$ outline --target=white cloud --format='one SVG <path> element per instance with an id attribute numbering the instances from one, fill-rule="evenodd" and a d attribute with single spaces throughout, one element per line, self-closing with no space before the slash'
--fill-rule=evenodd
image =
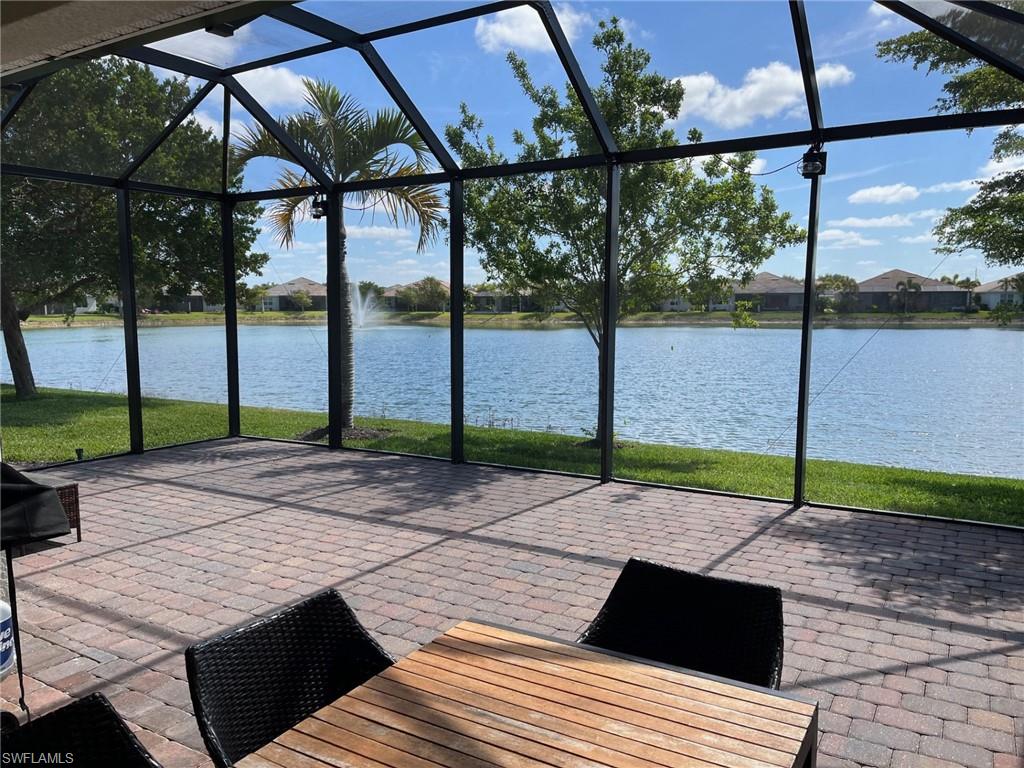
<path id="1" fill-rule="evenodd" d="M 356 225 L 347 225 L 346 230 L 347 238 L 356 239 L 407 240 L 412 239 L 415 235 L 411 230 L 394 227 L 378 225 L 370 225 L 366 226 Z"/>
<path id="2" fill-rule="evenodd" d="M 537 11 L 527 5 L 521 5 L 477 20 L 475 28 L 475 38 L 478 45 L 487 53 L 503 53 L 509 50 L 555 52 Z M 577 38 L 585 27 L 592 25 L 593 21 L 591 15 L 570 3 L 555 6 L 555 12 L 563 31 L 570 42 Z"/>
<path id="3" fill-rule="evenodd" d="M 876 186 L 860 189 L 848 196 L 848 202 L 853 204 L 872 203 L 890 204 L 910 201 L 920 196 L 920 192 L 916 187 L 902 183 L 888 185 Z"/>
<path id="4" fill-rule="evenodd" d="M 934 221 L 943 215 L 946 211 L 939 209 L 925 209 L 908 214 L 913 219 L 928 219 Z"/>
<path id="5" fill-rule="evenodd" d="M 821 248 L 836 250 L 880 245 L 881 241 L 865 237 L 858 232 L 833 228 L 829 228 L 821 231 L 818 235 L 819 242 L 829 243 Z"/>
<path id="6" fill-rule="evenodd" d="M 271 66 L 237 74 L 237 81 L 266 109 L 270 110 L 301 106 L 304 102 L 304 89 L 301 76 L 285 66 Z"/>
<path id="7" fill-rule="evenodd" d="M 944 182 L 932 185 L 922 190 L 927 193 L 942 193 L 956 191 L 970 191 L 976 188 L 980 182 L 976 180 L 962 180 L 955 182 Z"/>
<path id="8" fill-rule="evenodd" d="M 402 259 L 395 262 L 395 265 L 405 267 L 417 266 L 420 263 L 414 259 Z"/>
<path id="9" fill-rule="evenodd" d="M 1024 155 L 1018 155 L 1000 160 L 991 159 L 979 170 L 986 178 L 990 178 L 1002 173 L 1024 169 Z"/>
<path id="10" fill-rule="evenodd" d="M 701 117 L 719 126 L 730 129 L 747 126 L 759 118 L 771 118 L 788 111 L 794 111 L 799 116 L 805 97 L 801 72 L 778 61 L 748 70 L 741 85 L 737 89 L 721 82 L 709 72 L 675 78 L 684 86 L 685 92 L 680 118 L 691 116 Z M 819 87 L 829 87 L 846 84 L 854 80 L 854 73 L 842 64 L 825 64 L 817 69 Z"/>
<path id="11" fill-rule="evenodd" d="M 830 226 L 839 227 L 881 228 L 900 227 L 909 227 L 914 225 L 910 215 L 902 214 L 894 214 L 886 216 L 870 218 L 852 217 L 835 220 L 830 220 L 826 223 Z"/>
<path id="12" fill-rule="evenodd" d="M 879 264 L 874 260 L 861 260 L 856 262 L 856 266 L 871 266 Z"/>
<path id="13" fill-rule="evenodd" d="M 936 242 L 936 239 L 932 233 L 928 232 L 917 235 L 898 238 L 899 242 L 909 244 L 914 244 L 931 243 Z"/>

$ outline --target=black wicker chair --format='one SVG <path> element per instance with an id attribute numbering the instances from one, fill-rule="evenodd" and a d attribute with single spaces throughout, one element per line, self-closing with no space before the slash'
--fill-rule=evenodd
<path id="1" fill-rule="evenodd" d="M 305 718 L 390 666 L 394 661 L 368 633 L 336 590 L 331 589 L 320 593 L 274 615 L 224 635 L 190 646 L 186 652 L 186 670 L 199 729 L 215 765 L 226 767 L 269 742 Z"/>
<path id="2" fill-rule="evenodd" d="M 128 768 L 161 768 L 159 764 L 142 745 L 103 695 L 94 693 L 35 719 L 4 735 L 2 748 L 3 764 L 27 764 L 34 765 L 48 757 L 51 761 L 54 755 L 70 756 L 76 768 L 109 768 L 113 766 Z M 17 757 L 25 754 L 33 758 Z"/>
<path id="3" fill-rule="evenodd" d="M 582 643 L 744 682 L 777 689 L 780 683 L 783 659 L 783 616 L 781 591 L 775 587 L 710 577 L 659 564 L 633 558 L 624 567 L 600 612 L 578 640 Z"/>

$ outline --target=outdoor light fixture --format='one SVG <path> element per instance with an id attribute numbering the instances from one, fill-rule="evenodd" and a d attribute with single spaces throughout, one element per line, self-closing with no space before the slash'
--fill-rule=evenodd
<path id="1" fill-rule="evenodd" d="M 327 203 L 325 198 L 319 195 L 314 195 L 310 205 L 310 214 L 312 219 L 319 220 L 327 215 Z"/>
<path id="2" fill-rule="evenodd" d="M 799 165 L 799 171 L 803 177 L 809 179 L 824 175 L 826 171 L 826 161 L 827 153 L 820 151 L 820 148 L 813 148 L 803 155 Z"/>

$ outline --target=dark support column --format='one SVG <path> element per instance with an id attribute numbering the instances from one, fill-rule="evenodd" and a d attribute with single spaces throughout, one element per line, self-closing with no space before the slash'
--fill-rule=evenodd
<path id="1" fill-rule="evenodd" d="M 234 218 L 235 203 L 226 199 L 221 205 L 222 251 L 224 290 L 224 298 L 228 411 L 228 436 L 235 437 L 241 434 L 240 423 L 240 403 L 237 322 L 237 304 L 236 285 L 237 277 L 235 259 Z"/>
<path id="2" fill-rule="evenodd" d="M 610 482 L 613 474 L 614 416 L 615 334 L 618 306 L 617 275 L 618 269 L 619 245 L 620 167 L 615 163 L 607 166 L 606 194 L 605 241 L 603 272 L 603 292 L 601 345 L 599 353 L 599 417 L 598 434 L 600 438 L 601 462 L 600 478 L 602 483 Z"/>
<path id="3" fill-rule="evenodd" d="M 806 458 L 808 415 L 809 411 L 813 323 L 816 299 L 815 281 L 816 277 L 816 255 L 820 200 L 820 176 L 812 176 L 810 188 L 802 319 L 801 352 L 800 358 L 795 460 L 794 505 L 801 506 L 805 501 Z"/>
<path id="4" fill-rule="evenodd" d="M 451 405 L 451 459 L 453 463 L 465 462 L 464 439 L 464 243 L 465 233 L 464 210 L 464 187 L 462 179 L 453 179 L 450 183 L 450 233 L 450 367 Z"/>
<path id="5" fill-rule="evenodd" d="M 330 448 L 342 448 L 342 405 L 344 384 L 340 372 L 341 350 L 341 334 L 343 303 L 343 294 L 347 287 L 341 281 L 341 192 L 327 192 L 326 239 L 327 325 L 328 337 L 328 443 Z"/>
<path id="6" fill-rule="evenodd" d="M 124 336 L 130 436 L 130 449 L 132 453 L 142 453 L 144 449 L 142 414 L 142 404 L 137 325 L 137 310 L 135 284 L 133 245 L 131 229 L 130 198 L 128 190 L 120 187 L 117 191 L 117 203 L 119 238 L 119 257 L 120 287 Z"/>

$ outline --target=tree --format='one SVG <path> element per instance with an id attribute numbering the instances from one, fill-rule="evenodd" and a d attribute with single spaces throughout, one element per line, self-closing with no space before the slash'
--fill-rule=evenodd
<path id="1" fill-rule="evenodd" d="M 922 290 L 922 286 L 911 278 L 909 277 L 896 283 L 896 298 L 902 303 L 903 309 L 903 314 L 906 315 L 909 307 L 911 295 L 919 294 Z"/>
<path id="2" fill-rule="evenodd" d="M 0 273 L 3 333 L 18 398 L 35 395 L 35 382 L 19 322 L 45 304 L 81 302 L 87 293 L 102 300 L 119 293 L 119 278 L 116 197 L 111 189 L 7 177 L 2 186 L 2 258 Z M 112 57 L 75 65 L 53 74 L 38 85 L 4 131 L 4 161 L 109 176 L 118 175 L 192 97 L 186 79 L 159 79 L 147 66 Z M 223 301 L 219 210 L 206 201 L 137 192 L 131 196 L 137 292 L 139 296 L 186 295 L 196 289 L 213 302 Z M 212 132 L 191 119 L 185 121 L 136 174 L 148 181 L 182 184 L 199 189 L 220 188 L 221 143 Z M 236 261 L 240 274 L 256 272 L 266 263 L 267 255 L 248 251 L 257 236 L 258 205 L 246 202 L 235 209 Z M 228 180 L 235 189 L 240 184 L 237 172 Z"/>
<path id="3" fill-rule="evenodd" d="M 727 161 L 719 155 L 699 161 L 643 164 L 623 168 L 621 180 L 620 243 L 618 271 L 619 317 L 628 315 L 681 292 L 685 283 L 694 275 L 717 274 L 745 281 L 753 277 L 756 270 L 777 248 L 799 242 L 805 235 L 778 207 L 770 189 L 756 186 L 749 172 L 754 153 L 740 153 Z M 515 293 L 552 290 L 583 323 L 597 347 L 601 342 L 602 266 L 606 182 L 603 168 L 477 180 L 466 187 L 467 243 L 481 252 L 485 273 Z M 622 151 L 679 144 L 672 122 L 678 118 L 685 94 L 681 83 L 649 70 L 650 54 L 628 42 L 618 18 L 600 24 L 592 42 L 602 58 L 602 80 L 593 92 L 599 109 L 607 121 Z M 513 134 L 517 162 L 600 152 L 589 123 L 569 84 L 563 97 L 555 87 L 536 87 L 525 61 L 511 52 L 507 59 L 521 88 L 537 109 L 530 134 L 520 129 Z M 460 121 L 446 127 L 446 138 L 466 168 L 508 162 L 491 137 L 481 135 L 485 124 L 462 104 Z M 691 129 L 688 139 L 699 142 L 701 133 Z"/>
<path id="4" fill-rule="evenodd" d="M 298 312 L 302 313 L 308 310 L 312 307 L 313 303 L 312 299 L 308 291 L 302 289 L 298 289 L 293 291 L 289 292 L 288 297 L 291 302 L 296 308 Z"/>
<path id="5" fill-rule="evenodd" d="M 877 56 L 896 62 L 910 62 L 915 69 L 924 67 L 927 73 L 937 72 L 949 76 L 935 108 L 941 112 L 962 112 L 1024 106 L 1024 83 L 987 64 L 981 63 L 969 53 L 929 32 L 922 30 L 880 42 L 877 47 Z M 938 251 L 948 253 L 958 253 L 968 249 L 980 249 L 990 265 L 1024 265 L 1024 171 L 1013 171 L 982 181 L 977 195 L 963 206 L 949 209 L 933 230 L 940 243 Z M 988 15 L 956 7 L 950 4 L 944 14 L 946 22 L 955 21 L 955 29 L 969 37 L 983 41 L 1003 41 L 1016 32 L 1009 23 Z M 993 143 L 993 158 L 1001 162 L 1024 153 L 1024 135 L 1019 124 L 1001 128 Z M 1024 0 L 1011 0 L 1006 5 L 1019 12 L 1024 11 Z"/>
<path id="6" fill-rule="evenodd" d="M 426 144 L 401 112 L 395 109 L 383 109 L 371 114 L 359 105 L 355 99 L 328 82 L 303 78 L 306 109 L 281 120 L 286 131 L 335 182 L 418 175 L 430 170 L 431 156 Z M 433 185 L 414 185 L 353 193 L 361 210 L 375 209 L 395 223 L 419 226 L 418 251 L 422 252 L 443 226 L 444 200 Z M 343 391 L 341 421 L 344 428 L 353 427 L 354 367 L 354 323 L 351 292 L 342 290 L 341 359 L 330 363 L 340 367 Z M 269 157 L 292 163 L 295 159 L 263 128 L 244 128 L 233 156 L 241 166 L 257 157 Z M 311 213 L 309 198 L 280 199 L 269 209 L 272 226 L 283 248 L 294 244 L 297 224 Z M 283 188 L 309 184 L 308 173 L 286 168 L 279 175 L 276 184 Z M 340 223 L 340 277 L 344 287 L 349 285 L 346 260 L 347 242 L 343 214 Z"/>
<path id="7" fill-rule="evenodd" d="M 372 296 L 378 301 L 383 296 L 385 289 L 377 283 L 370 281 L 360 281 L 358 284 L 358 289 L 361 296 L 367 297 Z"/>
<path id="8" fill-rule="evenodd" d="M 268 283 L 257 284 L 250 286 L 244 282 L 239 282 L 236 287 L 236 297 L 238 306 L 251 311 L 258 309 L 264 311 L 264 300 L 271 285 Z"/>
<path id="9" fill-rule="evenodd" d="M 857 296 L 859 289 L 857 281 L 852 277 L 836 273 L 820 275 L 816 281 L 816 288 L 819 293 L 819 303 L 824 308 L 826 300 L 831 299 L 830 304 L 837 312 L 846 313 L 855 311 L 857 304 Z M 820 295 L 822 294 L 831 294 L 831 297 Z"/>
<path id="10" fill-rule="evenodd" d="M 421 295 L 418 284 L 414 283 L 401 287 L 397 292 L 396 297 L 400 303 L 404 303 L 409 311 L 417 311 L 420 303 Z"/>
<path id="11" fill-rule="evenodd" d="M 424 306 L 439 311 L 444 311 L 448 303 L 449 297 L 449 292 L 442 282 L 435 277 L 429 276 L 419 281 L 416 285 L 418 294 L 418 302 Z"/>

